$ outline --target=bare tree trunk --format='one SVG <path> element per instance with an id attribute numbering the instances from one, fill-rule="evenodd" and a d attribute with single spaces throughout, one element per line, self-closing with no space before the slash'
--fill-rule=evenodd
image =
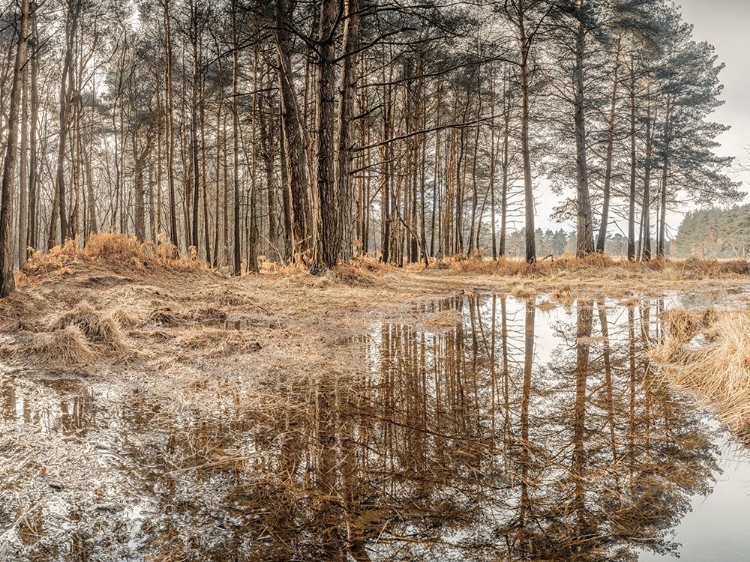
<path id="1" fill-rule="evenodd" d="M 282 123 L 284 131 L 285 151 L 287 166 L 287 176 L 293 211 L 294 241 L 299 247 L 294 250 L 302 253 L 310 248 L 310 237 L 312 230 L 312 218 L 310 202 L 307 193 L 307 176 L 305 164 L 305 151 L 304 138 L 291 67 L 291 53 L 292 45 L 289 30 L 291 26 L 291 13 L 293 9 L 293 0 L 276 0 L 276 39 L 279 67 L 278 72 L 282 106 Z"/>
<path id="2" fill-rule="evenodd" d="M 59 98 L 60 107 L 59 118 L 59 133 L 56 180 L 57 200 L 57 208 L 53 213 L 48 244 L 48 249 L 54 246 L 56 237 L 55 228 L 55 218 L 59 218 L 61 238 L 61 243 L 64 243 L 69 233 L 65 199 L 66 195 L 64 162 L 65 156 L 70 115 L 70 93 L 72 89 L 72 74 L 71 67 L 81 5 L 81 0 L 70 0 L 67 10 L 68 20 L 65 27 L 66 48 L 63 66 Z"/>
<path id="3" fill-rule="evenodd" d="M 440 214 L 438 211 L 438 195 L 440 183 L 439 181 L 440 175 L 440 128 L 442 102 L 441 95 L 441 83 L 439 80 L 436 87 L 436 113 L 435 124 L 436 128 L 435 137 L 435 155 L 433 175 L 433 189 L 431 230 L 430 255 L 435 257 L 436 220 L 439 220 Z M 440 245 L 440 239 L 438 236 L 438 245 Z"/>
<path id="4" fill-rule="evenodd" d="M 637 158 L 636 151 L 636 110 L 635 89 L 636 85 L 635 74 L 634 58 L 631 53 L 630 84 L 630 139 L 631 143 L 630 150 L 630 183 L 629 204 L 628 227 L 628 260 L 633 262 L 636 258 L 635 227 L 636 171 Z"/>
<path id="5" fill-rule="evenodd" d="M 206 149 L 206 131 L 205 108 L 205 88 L 203 75 L 199 73 L 199 78 L 198 82 L 200 86 L 199 94 L 200 94 L 199 110 L 200 128 L 200 140 L 201 144 L 200 149 L 201 180 L 202 188 L 203 214 L 204 248 L 205 253 L 204 257 L 207 263 L 212 263 L 211 256 L 210 221 L 208 209 L 208 200 L 209 196 L 208 191 Z M 203 50 L 202 40 L 199 46 L 199 52 Z"/>
<path id="6" fill-rule="evenodd" d="M 616 53 L 614 67 L 614 73 L 612 94 L 607 133 L 607 142 L 605 172 L 601 222 L 597 242 L 596 251 L 600 253 L 604 253 L 609 217 L 610 195 L 613 164 L 614 133 L 616 118 L 617 97 L 618 91 L 621 48 L 621 38 L 618 36 L 616 43 Z"/>
<path id="7" fill-rule="evenodd" d="M 141 151 L 138 150 L 138 132 L 140 127 L 134 129 L 132 140 L 133 148 L 134 170 L 135 223 L 135 234 L 138 239 L 142 241 L 146 239 L 145 214 L 145 206 L 143 180 L 143 174 L 147 161 L 152 149 L 154 137 L 153 133 L 153 129 L 149 128 L 145 145 Z"/>
<path id="8" fill-rule="evenodd" d="M 174 138 L 174 113 L 172 61 L 172 49 L 171 28 L 169 8 L 169 0 L 164 0 L 165 50 L 166 67 L 165 78 L 166 120 L 166 133 L 168 142 L 167 151 L 167 164 L 170 236 L 171 242 L 176 249 L 179 244 L 178 239 L 175 185 Z"/>
<path id="9" fill-rule="evenodd" d="M 665 257 L 666 244 L 665 240 L 666 234 L 666 218 L 667 192 L 669 176 L 669 155 L 671 136 L 671 117 L 672 113 L 671 96 L 668 95 L 667 98 L 664 123 L 664 133 L 662 155 L 662 176 L 661 189 L 660 216 L 657 245 L 657 257 Z"/>
<path id="10" fill-rule="evenodd" d="M 17 148 L 19 107 L 21 103 L 21 91 L 23 87 L 23 70 L 26 59 L 26 51 L 28 35 L 29 5 L 29 0 L 21 0 L 21 13 L 13 79 L 8 117 L 7 149 L 3 166 L 2 182 L 0 186 L 0 298 L 8 296 L 15 288 L 13 267 L 14 263 L 13 234 L 12 230 L 13 222 L 12 212 L 13 198 L 13 185 L 15 178 L 15 166 L 17 155 Z"/>
<path id="11" fill-rule="evenodd" d="M 86 240 L 90 239 L 90 235 L 98 232 L 98 223 L 96 209 L 96 201 L 94 189 L 93 154 L 92 144 L 90 141 L 85 152 L 86 166 L 87 206 L 87 214 L 86 221 L 87 227 L 85 233 Z M 92 78 L 93 99 L 90 113 L 89 134 L 89 141 L 93 135 L 92 131 L 94 126 L 94 121 L 96 109 L 96 85 L 95 78 Z"/>
<path id="12" fill-rule="evenodd" d="M 191 138 L 192 176 L 192 213 L 191 242 L 197 253 L 200 248 L 199 230 L 200 186 L 199 150 L 198 121 L 200 87 L 200 50 L 198 44 L 199 31 L 198 26 L 198 15 L 195 0 L 190 0 L 192 28 L 193 70 L 191 96 L 191 128 L 190 132 Z"/>
<path id="13" fill-rule="evenodd" d="M 491 73 L 491 79 L 490 102 L 491 106 L 490 110 L 491 114 L 490 129 L 491 140 L 490 145 L 490 166 L 489 189 L 491 201 L 490 218 L 491 216 L 491 237 L 492 257 L 495 261 L 498 256 L 497 247 L 496 216 L 495 184 L 496 164 L 496 155 L 495 114 L 495 81 L 494 74 Z"/>
<path id="14" fill-rule="evenodd" d="M 645 159 L 644 188 L 641 219 L 642 244 L 641 249 L 641 258 L 646 261 L 650 261 L 652 256 L 651 247 L 650 222 L 650 195 L 653 145 L 652 142 L 652 118 L 650 94 L 650 87 L 649 87 L 647 104 L 646 127 L 646 146 Z"/>
<path id="15" fill-rule="evenodd" d="M 37 209 L 38 205 L 37 188 L 37 126 L 39 110 L 38 89 L 38 58 L 39 54 L 37 20 L 35 12 L 36 8 L 35 4 L 31 15 L 32 23 L 32 44 L 34 51 L 31 55 L 31 119 L 30 132 L 29 171 L 28 230 L 27 243 L 30 248 L 37 248 Z"/>
<path id="16" fill-rule="evenodd" d="M 219 256 L 220 252 L 221 227 L 221 211 L 220 207 L 222 151 L 221 148 L 226 139 L 222 137 L 222 120 L 224 101 L 224 90 L 222 57 L 220 55 L 217 61 L 218 65 L 219 87 L 219 98 L 217 106 L 215 138 L 216 147 L 215 150 L 215 180 L 214 184 L 215 188 L 214 213 L 215 217 L 214 232 L 213 264 L 215 268 L 220 267 L 221 261 Z M 218 52 L 219 50 L 218 40 L 215 45 Z"/>
<path id="17" fill-rule="evenodd" d="M 351 121 L 354 102 L 353 87 L 357 78 L 357 69 L 356 52 L 359 47 L 359 35 L 360 31 L 359 0 L 342 0 L 344 12 L 343 42 L 342 49 L 343 65 L 339 93 L 338 150 L 337 186 L 339 209 L 339 222 L 342 239 L 341 246 L 342 256 L 345 262 L 352 257 L 353 240 L 352 231 L 352 208 L 351 151 Z"/>
<path id="18" fill-rule="evenodd" d="M 584 72 L 585 30 L 583 21 L 579 20 L 577 28 L 576 47 L 575 90 L 575 129 L 576 151 L 577 191 L 577 257 L 584 257 L 594 251 L 593 230 L 593 224 L 588 181 L 588 173 L 586 147 L 586 138 L 584 96 Z M 577 0 L 579 14 L 583 9 L 583 0 Z"/>
<path id="19" fill-rule="evenodd" d="M 528 69 L 530 50 L 530 40 L 527 36 L 525 26 L 525 14 L 522 8 L 519 12 L 519 27 L 521 46 L 521 62 L 520 66 L 522 99 L 521 130 L 521 147 L 523 163 L 524 179 L 525 221 L 525 258 L 528 263 L 536 263 L 534 216 L 534 202 L 533 187 L 531 175 L 531 163 L 529 143 L 529 100 L 530 90 Z"/>
<path id="20" fill-rule="evenodd" d="M 318 130 L 317 139 L 317 182 L 319 199 L 321 231 L 320 235 L 321 249 L 320 259 L 322 264 L 330 268 L 336 265 L 341 245 L 341 226 L 339 222 L 339 201 L 336 193 L 335 146 L 334 142 L 335 122 L 336 73 L 335 58 L 335 30 L 337 22 L 338 0 L 322 0 L 320 15 L 319 40 L 317 119 Z"/>
<path id="21" fill-rule="evenodd" d="M 511 106 L 507 96 L 509 77 L 508 69 L 506 68 L 504 73 L 503 100 L 504 124 L 502 177 L 501 202 L 501 218 L 500 243 L 499 256 L 506 256 L 507 222 L 509 179 L 510 153 L 510 136 Z"/>
<path id="22" fill-rule="evenodd" d="M 241 250 L 240 227 L 240 193 L 239 170 L 239 138 L 240 134 L 238 84 L 239 79 L 238 58 L 239 41 L 236 17 L 238 8 L 237 0 L 232 0 L 231 10 L 233 51 L 233 81 L 232 85 L 233 99 L 232 105 L 233 111 L 233 200 L 233 265 L 232 274 L 238 277 L 241 273 Z"/>
<path id="23" fill-rule="evenodd" d="M 251 186 L 246 211 L 246 229 L 247 261 L 246 270 L 253 273 L 259 273 L 259 267 L 257 254 L 258 238 L 258 208 L 257 201 L 258 197 L 257 178 L 257 130 L 259 110 L 259 91 L 260 85 L 259 64 L 260 52 L 257 44 L 254 53 L 253 88 L 251 153 L 250 173 Z M 245 150 L 246 158 L 248 152 Z"/>
<path id="24" fill-rule="evenodd" d="M 28 236 L 28 161 L 27 157 L 28 147 L 28 111 L 29 99 L 28 58 L 24 52 L 24 58 L 22 64 L 21 142 L 20 149 L 19 172 L 19 198 L 18 221 L 18 242 L 17 259 L 19 268 L 23 268 L 27 258 Z"/>

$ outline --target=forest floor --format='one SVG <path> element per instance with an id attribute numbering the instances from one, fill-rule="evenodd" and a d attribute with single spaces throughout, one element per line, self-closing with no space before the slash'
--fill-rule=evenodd
<path id="1" fill-rule="evenodd" d="M 710 299 L 733 293 L 741 301 L 748 286 L 748 262 L 671 262 L 645 266 L 606 259 L 545 261 L 532 270 L 521 261 L 492 262 L 472 260 L 433 267 L 396 268 L 362 260 L 316 277 L 301 269 L 266 266 L 263 273 L 235 278 L 213 271 L 198 260 L 177 259 L 123 237 L 102 235 L 83 251 L 70 246 L 34 258 L 18 276 L 18 291 L 0 302 L 0 363 L 24 369 L 59 370 L 97 377 L 115 373 L 131 379 L 154 373 L 138 381 L 190 401 L 196 384 L 208 371 L 228 376 L 265 376 L 281 372 L 312 376 L 325 372 L 351 373 L 363 369 L 349 342 L 379 322 L 395 319 L 416 325 L 447 326 L 455 324 L 457 311 L 429 313 L 413 304 L 468 293 L 508 294 L 521 299 L 538 296 L 537 303 L 570 304 L 579 298 L 606 298 L 621 302 L 673 292 L 703 294 Z"/>

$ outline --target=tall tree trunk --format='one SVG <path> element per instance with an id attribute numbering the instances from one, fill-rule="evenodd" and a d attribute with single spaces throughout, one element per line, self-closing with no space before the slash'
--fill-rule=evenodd
<path id="1" fill-rule="evenodd" d="M 291 16 L 294 6 L 293 0 L 276 0 L 276 44 L 277 48 L 279 87 L 281 95 L 282 121 L 285 145 L 284 149 L 287 165 L 287 177 L 292 201 L 294 233 L 295 253 L 310 249 L 312 222 L 311 204 L 308 195 L 307 175 L 305 165 L 306 151 L 301 120 L 294 83 L 291 61 L 292 42 L 289 30 L 292 28 Z"/>
<path id="2" fill-rule="evenodd" d="M 336 265 L 341 245 L 341 229 L 338 212 L 340 202 L 336 194 L 335 146 L 334 142 L 335 122 L 336 71 L 335 60 L 335 30 L 337 22 L 339 1 L 335 0 L 322 0 L 318 41 L 319 46 L 317 116 L 318 131 L 317 138 L 317 181 L 319 200 L 321 232 L 320 236 L 321 250 L 320 257 L 321 263 L 328 267 L 332 267 Z"/>
<path id="3" fill-rule="evenodd" d="M 18 221 L 18 242 L 17 259 L 19 268 L 23 267 L 27 258 L 28 236 L 28 166 L 29 162 L 27 158 L 28 146 L 28 125 L 29 83 L 28 75 L 29 71 L 26 54 L 24 52 L 25 57 L 22 64 L 21 142 L 20 149 L 19 172 L 19 198 Z"/>
<path id="4" fill-rule="evenodd" d="M 507 230 L 508 200 L 509 182 L 510 152 L 510 126 L 512 114 L 512 109 L 510 100 L 508 94 L 510 79 L 510 72 L 507 65 L 504 70 L 503 79 L 503 112 L 504 122 L 503 126 L 502 169 L 501 202 L 501 223 L 499 249 L 499 256 L 506 256 Z"/>
<path id="5" fill-rule="evenodd" d="M 530 118 L 529 105 L 530 90 L 528 65 L 531 45 L 525 29 L 525 14 L 523 8 L 519 12 L 519 27 L 521 47 L 521 62 L 520 66 L 522 99 L 521 130 L 521 148 L 523 163 L 525 211 L 525 258 L 528 263 L 536 263 L 534 216 L 534 199 L 531 172 L 531 163 L 529 143 L 529 122 Z"/>
<path id="6" fill-rule="evenodd" d="M 166 119 L 167 159 L 168 198 L 169 208 L 169 230 L 171 243 L 177 249 L 179 245 L 177 226 L 177 215 L 175 185 L 175 170 L 174 151 L 175 147 L 173 83 L 172 56 L 171 19 L 169 8 L 169 0 L 164 0 L 165 52 L 166 65 L 165 74 L 165 94 L 166 110 L 165 115 Z"/>
<path id="7" fill-rule="evenodd" d="M 635 63 L 634 58 L 631 53 L 630 68 L 630 175 L 629 209 L 628 220 L 628 248 L 627 253 L 629 261 L 634 261 L 636 257 L 635 226 L 636 184 L 637 159 L 636 148 L 636 92 Z"/>
<path id="8" fill-rule="evenodd" d="M 220 205 L 222 152 L 221 148 L 226 139 L 222 137 L 222 120 L 224 101 L 224 89 L 222 56 L 217 59 L 218 66 L 219 88 L 219 98 L 217 106 L 215 137 L 216 148 L 215 149 L 215 180 L 214 184 L 215 188 L 214 211 L 215 220 L 214 225 L 214 239 L 213 264 L 215 268 L 220 267 L 221 261 L 219 256 L 220 252 L 221 228 L 221 212 Z M 218 41 L 216 41 L 216 50 L 219 51 Z"/>
<path id="9" fill-rule="evenodd" d="M 241 250 L 240 227 L 240 193 L 239 170 L 239 137 L 240 133 L 239 114 L 239 103 L 238 88 L 239 76 L 238 59 L 239 43 L 237 23 L 238 0 L 232 0 L 231 15 L 232 24 L 233 58 L 232 91 L 233 95 L 232 107 L 233 111 L 233 265 L 232 274 L 238 277 L 241 273 Z"/>
<path id="10" fill-rule="evenodd" d="M 441 150 L 440 129 L 441 119 L 442 97 L 441 82 L 439 79 L 436 86 L 436 110 L 435 125 L 436 129 L 435 134 L 435 154 L 433 176 L 432 218 L 431 225 L 430 256 L 435 257 L 436 221 L 440 221 L 440 213 L 438 209 L 438 204 L 440 188 L 440 164 Z M 438 235 L 438 245 L 440 245 L 440 239 Z"/>
<path id="11" fill-rule="evenodd" d="M 149 128 L 145 145 L 141 151 L 138 150 L 138 127 L 133 132 L 132 142 L 133 146 L 134 172 L 135 221 L 135 234 L 138 239 L 142 241 L 146 239 L 145 212 L 145 195 L 143 183 L 143 175 L 146 164 L 152 149 L 154 137 L 153 130 Z"/>
<path id="12" fill-rule="evenodd" d="M 644 188 L 641 218 L 641 258 L 646 261 L 650 261 L 652 256 L 651 245 L 650 222 L 650 195 L 653 147 L 653 126 L 651 106 L 650 85 L 647 92 L 648 99 L 647 103 L 646 126 L 646 144 L 645 157 Z"/>
<path id="13" fill-rule="evenodd" d="M 64 161 L 65 157 L 70 116 L 70 93 L 72 89 L 72 60 L 77 32 L 79 16 L 81 8 L 81 0 L 69 0 L 67 11 L 67 20 L 65 28 L 65 35 L 66 47 L 60 85 L 59 102 L 60 106 L 59 117 L 59 132 L 56 179 L 57 203 L 57 209 L 53 211 L 53 219 L 51 223 L 50 234 L 48 241 L 48 248 L 53 247 L 56 239 L 55 226 L 55 218 L 59 219 L 61 238 L 63 244 L 69 234 L 68 219 L 66 212 L 66 195 Z"/>
<path id="14" fill-rule="evenodd" d="M 610 195 L 613 164 L 614 133 L 616 118 L 617 99 L 619 80 L 619 75 L 621 48 L 621 38 L 619 35 L 616 41 L 616 53 L 614 67 L 614 72 L 613 85 L 610 109 L 607 132 L 607 141 L 604 185 L 603 192 L 602 213 L 596 248 L 596 252 L 604 253 L 609 217 Z"/>
<path id="15" fill-rule="evenodd" d="M 39 53 L 37 20 L 36 15 L 36 4 L 31 14 L 32 40 L 33 52 L 30 59 L 31 65 L 30 71 L 31 75 L 31 112 L 29 164 L 29 171 L 28 230 L 27 243 L 29 247 L 36 249 L 37 245 L 37 209 L 38 205 L 37 188 L 37 135 L 39 107 L 38 90 L 38 59 Z"/>
<path id="16" fill-rule="evenodd" d="M 495 123 L 495 80 L 494 75 L 491 71 L 490 110 L 491 114 L 490 129 L 491 140 L 490 145 L 490 166 L 489 189 L 491 201 L 490 218 L 491 216 L 491 243 L 493 260 L 496 260 L 498 256 L 497 247 L 496 217 L 495 181 L 497 153 L 496 146 Z"/>
<path id="17" fill-rule="evenodd" d="M 192 182 L 192 217 L 191 242 L 198 253 L 200 249 L 199 228 L 200 188 L 199 147 L 198 126 L 198 116 L 200 100 L 200 50 L 198 44 L 199 40 L 198 15 L 195 0 L 191 0 L 190 4 L 192 25 L 193 70 L 191 96 L 191 130 Z"/>
<path id="18" fill-rule="evenodd" d="M 87 204 L 86 221 L 87 227 L 85 232 L 85 236 L 88 241 L 91 235 L 98 232 L 98 224 L 96 208 L 96 199 L 94 189 L 93 154 L 92 141 L 95 115 L 97 102 L 96 95 L 96 83 L 95 78 L 92 78 L 92 84 L 93 94 L 90 114 L 88 143 L 85 151 L 86 168 Z"/>
<path id="19" fill-rule="evenodd" d="M 200 97 L 199 105 L 200 145 L 200 161 L 202 192 L 203 212 L 204 248 L 204 257 L 207 263 L 212 263 L 211 252 L 210 221 L 208 207 L 208 201 L 209 195 L 208 191 L 207 168 L 206 143 L 205 95 L 205 81 L 201 72 L 198 82 L 200 87 L 199 93 Z M 199 53 L 203 50 L 202 40 L 199 45 Z"/>
<path id="20" fill-rule="evenodd" d="M 590 202 L 586 146 L 586 133 L 584 87 L 585 30 L 583 22 L 580 18 L 577 26 L 576 49 L 575 84 L 575 129 L 576 151 L 577 191 L 577 257 L 584 257 L 594 251 L 592 212 Z M 583 10 L 583 0 L 577 1 L 579 15 Z"/>
<path id="21" fill-rule="evenodd" d="M 660 216 L 657 249 L 657 257 L 665 257 L 666 245 L 665 239 L 666 235 L 666 218 L 667 192 L 669 176 L 670 153 L 671 131 L 671 123 L 672 111 L 671 96 L 668 95 L 667 98 L 664 123 L 664 133 L 662 155 L 662 174 L 661 189 Z"/>
<path id="22" fill-rule="evenodd" d="M 23 87 L 23 71 L 26 60 L 26 51 L 28 35 L 29 7 L 29 0 L 21 0 L 21 10 L 18 39 L 8 117 L 7 148 L 3 168 L 2 182 L 0 186 L 0 298 L 8 296 L 15 288 L 13 266 L 14 268 L 13 221 L 12 213 L 13 197 L 13 184 L 15 180 L 15 166 L 17 155 L 17 150 L 19 106 L 21 105 L 21 91 Z"/>
<path id="23" fill-rule="evenodd" d="M 351 123 L 354 101 L 353 90 L 357 77 L 357 62 L 355 53 L 359 47 L 360 20 L 359 11 L 359 0 L 342 0 L 344 12 L 343 42 L 342 49 L 343 65 L 339 93 L 338 148 L 337 171 L 336 176 L 339 207 L 339 222 L 342 239 L 341 246 L 342 256 L 345 262 L 352 257 L 353 240 L 352 229 L 353 229 L 352 210 L 353 192 L 351 174 L 351 147 L 352 143 L 351 134 Z"/>

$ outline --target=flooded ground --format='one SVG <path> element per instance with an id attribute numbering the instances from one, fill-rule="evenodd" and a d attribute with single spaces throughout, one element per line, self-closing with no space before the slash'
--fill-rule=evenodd
<path id="1" fill-rule="evenodd" d="M 602 300 L 557 307 L 540 298 L 524 299 L 474 294 L 417 305 L 403 312 L 403 321 L 374 322 L 367 331 L 330 349 L 330 354 L 357 353 L 360 369 L 342 372 L 336 367 L 311 379 L 276 370 L 260 381 L 233 374 L 207 373 L 188 399 L 142 384 L 137 373 L 122 381 L 63 371 L 0 371 L 0 560 L 374 560 L 662 560 L 679 553 L 682 560 L 750 560 L 750 539 L 742 524 L 750 508 L 750 454 L 689 398 L 662 384 L 650 368 L 647 352 L 660 336 L 659 312 L 680 302 L 676 297 L 619 303 Z M 243 330 L 243 318 L 227 321 L 227 330 Z"/>

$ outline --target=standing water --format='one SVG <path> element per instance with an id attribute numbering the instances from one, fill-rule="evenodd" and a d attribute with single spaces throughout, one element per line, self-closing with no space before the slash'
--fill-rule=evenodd
<path id="1" fill-rule="evenodd" d="M 499 296 L 464 295 L 417 306 L 406 315 L 411 321 L 381 323 L 330 353 L 357 353 L 361 372 L 324 372 L 313 380 L 275 371 L 262 381 L 211 375 L 195 387 L 196 400 L 188 405 L 131 380 L 113 382 L 76 373 L 0 371 L 0 560 L 473 560 L 661 560 L 679 554 L 682 560 L 750 560 L 750 536 L 744 532 L 743 518 L 750 510 L 750 455 L 690 398 L 661 382 L 649 363 L 648 351 L 660 337 L 660 314 L 669 303 L 655 299 L 621 305 L 609 301 L 579 302 L 565 307 Z"/>

